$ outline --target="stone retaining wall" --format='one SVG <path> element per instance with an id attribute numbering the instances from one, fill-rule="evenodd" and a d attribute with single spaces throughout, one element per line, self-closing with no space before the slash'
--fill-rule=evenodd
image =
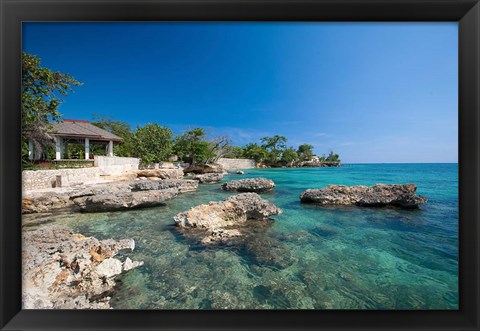
<path id="1" fill-rule="evenodd" d="M 57 169 L 49 170 L 26 170 L 22 172 L 23 186 L 23 190 L 27 190 L 46 189 L 56 187 L 64 187 L 73 186 L 81 184 L 88 184 L 101 182 L 107 180 L 109 176 L 119 176 L 130 173 L 138 169 L 139 163 L 139 159 L 135 158 L 111 157 L 95 156 L 94 161 L 94 167 L 84 168 Z"/>
<path id="2" fill-rule="evenodd" d="M 98 182 L 102 173 L 101 168 L 92 167 L 90 168 L 62 169 L 48 170 L 26 170 L 22 172 L 23 186 L 23 190 L 28 190 L 52 188 L 57 186 L 57 176 L 61 176 L 61 186 L 65 187 L 82 183 L 89 183 Z"/>
<path id="3" fill-rule="evenodd" d="M 244 169 L 255 168 L 256 164 L 255 160 L 251 159 L 238 159 L 224 158 L 220 158 L 217 162 L 217 163 L 222 165 L 223 166 L 225 170 L 230 171 L 228 170 Z"/>
<path id="4" fill-rule="evenodd" d="M 94 166 L 99 168 L 109 175 L 116 175 L 120 174 L 134 170 L 138 170 L 139 168 L 140 159 L 137 158 L 119 157 L 95 156 L 94 157 Z"/>

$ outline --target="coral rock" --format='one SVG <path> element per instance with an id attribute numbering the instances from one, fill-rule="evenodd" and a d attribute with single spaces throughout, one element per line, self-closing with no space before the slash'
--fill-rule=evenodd
<path id="1" fill-rule="evenodd" d="M 221 188 L 226 191 L 249 192 L 257 192 L 255 193 L 267 192 L 271 190 L 275 187 L 275 183 L 271 180 L 263 178 L 250 178 L 248 179 L 244 179 L 227 182 L 222 184 Z"/>
<path id="2" fill-rule="evenodd" d="M 300 201 L 308 203 L 313 203 L 323 205 L 353 205 L 373 207 L 393 206 L 410 209 L 417 208 L 421 205 L 427 202 L 427 198 L 416 194 L 416 185 L 412 184 L 378 184 L 370 187 L 361 186 L 330 185 L 322 189 L 311 189 L 307 190 L 300 195 Z"/>

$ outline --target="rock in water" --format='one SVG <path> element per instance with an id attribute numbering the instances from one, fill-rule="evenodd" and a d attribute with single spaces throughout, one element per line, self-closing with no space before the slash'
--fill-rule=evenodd
<path id="1" fill-rule="evenodd" d="M 283 269 L 294 263 L 294 261 L 288 249 L 279 241 L 272 238 L 261 236 L 249 236 L 245 243 L 245 250 L 255 264 L 262 266 L 272 267 L 274 268 Z"/>
<path id="2" fill-rule="evenodd" d="M 175 188 L 178 189 L 179 193 L 189 192 L 194 191 L 198 188 L 198 182 L 194 180 L 174 179 L 168 179 L 160 181 L 155 181 L 149 180 L 133 182 L 131 185 L 131 191 L 138 191 L 163 190 Z"/>
<path id="3" fill-rule="evenodd" d="M 170 188 L 163 190 L 152 190 L 146 191 L 126 192 L 113 195 L 108 194 L 91 196 L 74 199 L 75 204 L 84 212 L 101 212 L 127 209 L 151 207 L 160 205 L 166 201 L 176 197 L 179 192 L 179 190 L 175 188 Z"/>
<path id="4" fill-rule="evenodd" d="M 207 174 L 198 174 L 193 176 L 193 178 L 203 184 L 210 183 L 215 183 L 220 181 L 223 179 L 224 175 L 223 173 L 209 173 Z"/>
<path id="5" fill-rule="evenodd" d="M 271 190 L 275 187 L 275 183 L 271 180 L 264 178 L 250 178 L 246 179 L 236 180 L 228 182 L 222 184 L 221 188 L 226 191 L 249 192 L 257 192 L 255 193 L 267 192 Z"/>
<path id="6" fill-rule="evenodd" d="M 416 194 L 416 185 L 412 184 L 377 184 L 371 187 L 365 186 L 356 186 L 330 185 L 322 189 L 311 189 L 307 190 L 300 195 L 300 201 L 307 203 L 313 203 L 323 205 L 354 205 L 372 207 L 394 206 L 409 209 L 414 209 L 427 202 L 427 198 Z"/>
<path id="7" fill-rule="evenodd" d="M 222 242 L 234 237 L 241 237 L 246 229 L 257 226 L 262 221 L 267 221 L 271 215 L 277 215 L 281 213 L 281 210 L 267 200 L 263 199 L 256 193 L 243 193 L 228 198 L 221 202 L 212 202 L 194 207 L 187 211 L 177 214 L 174 219 L 177 226 L 186 230 L 186 234 L 193 229 L 199 229 L 204 232 L 202 242 L 206 243 L 211 242 Z"/>
<path id="8" fill-rule="evenodd" d="M 125 271 L 140 266 L 144 262 L 131 261 L 128 257 L 124 263 L 115 257 L 120 250 L 134 250 L 134 241 L 130 239 L 117 241 L 110 239 L 100 241 L 92 237 L 85 237 L 80 234 L 75 234 L 66 227 L 56 226 L 49 226 L 34 231 L 24 232 L 23 237 L 22 259 L 23 270 L 22 279 L 23 309 L 110 309 L 110 295 L 114 292 L 115 282 L 115 277 Z"/>

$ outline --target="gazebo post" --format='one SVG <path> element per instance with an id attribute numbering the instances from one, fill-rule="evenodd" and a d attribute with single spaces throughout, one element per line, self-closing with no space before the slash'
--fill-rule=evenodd
<path id="1" fill-rule="evenodd" d="M 62 158 L 62 138 L 59 136 L 55 136 L 56 144 L 56 160 L 61 160 Z"/>
<path id="2" fill-rule="evenodd" d="M 85 159 L 88 160 L 89 158 L 90 145 L 89 138 L 85 138 Z"/>
<path id="3" fill-rule="evenodd" d="M 33 160 L 34 158 L 34 146 L 32 141 L 30 139 L 28 142 L 29 151 L 28 156 L 29 160 Z"/>
<path id="4" fill-rule="evenodd" d="M 109 157 L 113 157 L 114 156 L 113 151 L 113 141 L 109 141 L 108 145 L 108 149 L 107 154 Z"/>
<path id="5" fill-rule="evenodd" d="M 67 158 L 69 158 L 68 147 L 68 141 L 66 138 L 63 142 L 63 149 L 65 158 L 69 159 Z"/>

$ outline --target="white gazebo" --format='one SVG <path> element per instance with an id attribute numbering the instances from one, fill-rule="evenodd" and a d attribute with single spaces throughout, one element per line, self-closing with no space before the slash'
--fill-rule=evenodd
<path id="1" fill-rule="evenodd" d="M 68 144 L 71 140 L 77 143 L 84 143 L 85 147 L 85 158 L 86 160 L 90 159 L 90 144 L 94 143 L 107 145 L 107 156 L 113 156 L 113 146 L 114 142 L 121 142 L 122 138 L 96 126 L 85 120 L 77 120 L 65 119 L 61 122 L 52 124 L 53 129 L 49 134 L 54 137 L 56 144 L 56 160 L 64 159 L 63 156 L 68 153 Z M 32 160 L 33 157 L 33 144 L 29 142 L 29 155 Z"/>

